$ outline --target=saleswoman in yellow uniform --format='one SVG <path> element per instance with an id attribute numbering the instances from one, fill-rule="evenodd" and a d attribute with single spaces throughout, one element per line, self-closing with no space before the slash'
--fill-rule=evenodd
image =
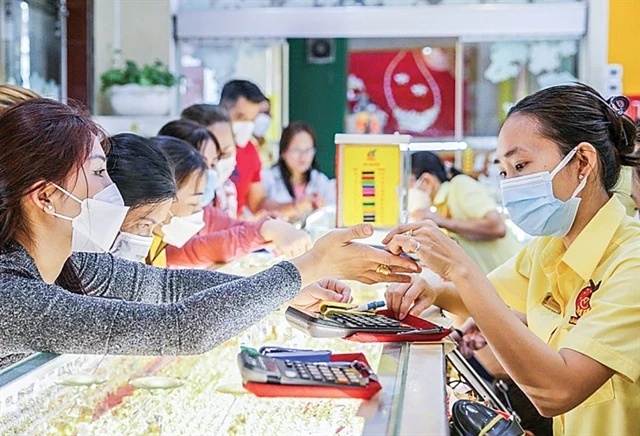
<path id="1" fill-rule="evenodd" d="M 640 223 L 627 215 L 617 196 L 611 193 L 619 177 L 620 165 L 639 167 L 640 159 L 633 155 L 636 128 L 624 113 L 629 101 L 622 96 L 606 101 L 592 88 L 577 84 L 547 88 L 523 99 L 512 109 L 499 135 L 497 161 L 505 179 L 501 185 L 504 202 L 514 222 L 529 234 L 538 236 L 517 255 L 487 277 L 460 247 L 446 236 L 430 221 L 402 226 L 391 233 L 385 242 L 391 252 L 416 253 L 427 266 L 446 280 L 443 285 L 432 286 L 417 278 L 412 285 L 392 286 L 387 295 L 389 305 L 402 319 L 409 311 L 418 312 L 432 303 L 454 313 L 473 317 L 504 368 L 531 400 L 542 415 L 554 418 L 554 435 L 640 435 Z M 526 313 L 526 326 L 509 308 Z"/>
<path id="2" fill-rule="evenodd" d="M 421 203 L 421 208 L 413 212 L 412 216 L 418 220 L 430 219 L 440 227 L 447 230 L 450 234 L 485 273 L 488 273 L 506 261 L 523 248 L 506 226 L 503 219 L 497 211 L 497 205 L 490 191 L 477 181 L 466 175 L 457 173 L 452 176 L 448 173 L 442 161 L 436 154 L 426 151 L 414 153 L 412 157 L 412 178 L 413 186 L 410 192 L 410 203 Z M 429 211 L 432 203 L 438 212 Z"/>

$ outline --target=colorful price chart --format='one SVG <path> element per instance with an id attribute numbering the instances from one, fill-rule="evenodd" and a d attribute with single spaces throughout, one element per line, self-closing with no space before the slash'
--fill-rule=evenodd
<path id="1" fill-rule="evenodd" d="M 401 182 L 401 151 L 397 145 L 338 145 L 342 148 L 340 156 L 338 177 L 342 178 L 340 185 L 339 201 L 340 225 L 345 226 L 350 226 L 365 222 L 371 223 L 376 227 L 393 227 L 399 224 L 400 207 L 397 193 L 397 189 Z"/>

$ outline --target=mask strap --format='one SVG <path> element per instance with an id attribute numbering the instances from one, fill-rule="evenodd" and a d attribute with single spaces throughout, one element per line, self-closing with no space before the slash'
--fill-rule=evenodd
<path id="1" fill-rule="evenodd" d="M 63 219 L 69 221 L 73 221 L 73 218 L 68 217 L 54 212 L 52 215 L 58 218 Z"/>
<path id="2" fill-rule="evenodd" d="M 551 179 L 553 179 L 558 172 L 562 170 L 575 155 L 578 151 L 578 147 L 576 146 L 575 148 L 570 151 L 556 167 L 550 174 L 551 175 Z"/>
<path id="3" fill-rule="evenodd" d="M 79 203 L 82 203 L 82 201 L 72 194 L 63 188 L 58 185 L 54 183 L 52 183 L 57 189 L 61 191 L 68 196 L 74 200 Z"/>
<path id="4" fill-rule="evenodd" d="M 583 189 L 585 187 L 588 176 L 585 176 L 577 187 L 576 189 L 573 193 L 571 198 L 575 198 Z"/>

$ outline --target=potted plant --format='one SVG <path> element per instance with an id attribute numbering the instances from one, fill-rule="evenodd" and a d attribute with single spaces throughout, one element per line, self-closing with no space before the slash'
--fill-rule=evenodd
<path id="1" fill-rule="evenodd" d="M 165 65 L 158 61 L 151 65 L 146 65 L 141 68 L 133 61 L 127 60 L 124 68 L 114 68 L 103 73 L 100 78 L 102 92 L 111 91 L 110 100 L 112 108 L 117 115 L 168 115 L 172 107 L 172 89 L 177 83 L 179 78 L 170 72 Z"/>

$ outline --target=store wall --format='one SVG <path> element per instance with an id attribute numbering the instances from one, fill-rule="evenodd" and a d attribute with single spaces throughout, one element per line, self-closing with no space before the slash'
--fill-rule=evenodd
<path id="1" fill-rule="evenodd" d="M 609 30 L 608 59 L 609 63 L 623 64 L 623 91 L 625 95 L 640 97 L 640 1 L 634 0 L 610 0 L 609 5 Z"/>
<path id="2" fill-rule="evenodd" d="M 317 136 L 317 158 L 323 172 L 330 177 L 335 177 L 335 152 L 334 135 L 343 131 L 346 112 L 347 54 L 347 39 L 335 39 L 335 61 L 329 64 L 311 64 L 307 61 L 306 44 L 306 39 L 289 39 L 289 121 L 305 121 L 313 128 Z"/>
<path id="3" fill-rule="evenodd" d="M 151 63 L 158 60 L 166 64 L 170 62 L 172 39 L 170 4 L 170 0 L 120 0 L 120 44 L 122 61 L 129 59 L 134 60 L 139 64 Z M 107 98 L 100 93 L 100 75 L 105 71 L 113 67 L 114 39 L 114 1 L 94 1 L 94 79 L 96 86 L 96 102 L 95 109 L 98 114 L 108 113 L 109 107 Z"/>

